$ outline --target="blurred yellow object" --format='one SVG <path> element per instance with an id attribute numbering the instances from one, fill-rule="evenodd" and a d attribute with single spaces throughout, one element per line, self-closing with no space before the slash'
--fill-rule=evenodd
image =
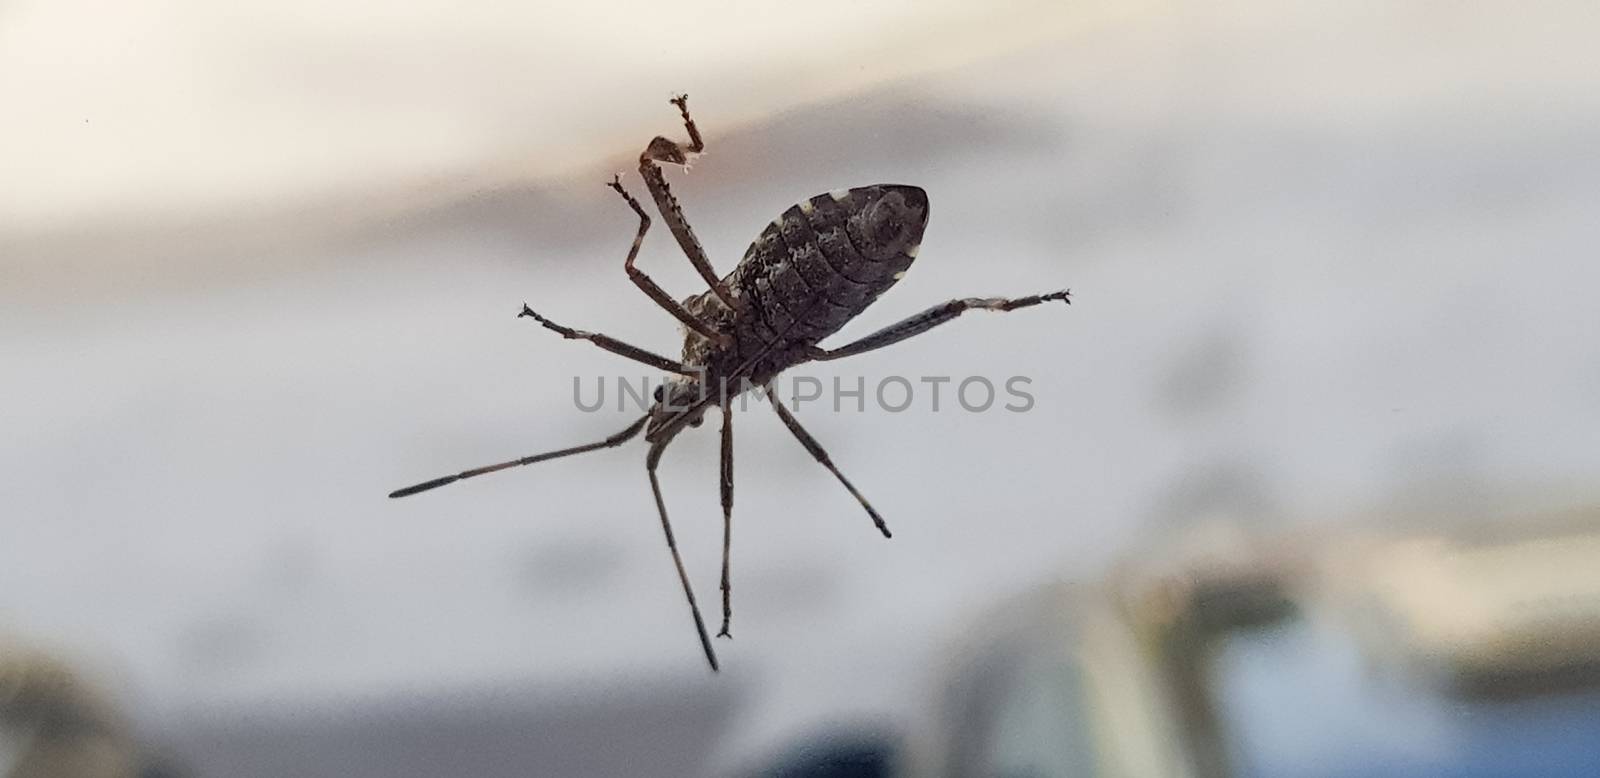
<path id="1" fill-rule="evenodd" d="M 121 778 L 140 775 L 142 759 L 123 722 L 110 705 L 63 662 L 40 651 L 0 642 L 0 775 L 9 778 Z"/>
<path id="2" fill-rule="evenodd" d="M 1388 626 L 1384 639 L 1399 645 L 1414 665 L 1440 668 L 1465 691 L 1515 692 L 1518 687 L 1536 688 L 1575 674 L 1590 674 L 1600 667 L 1600 532 L 1577 532 L 1492 544 L 1429 538 L 1399 542 L 1372 550 L 1358 579 L 1365 582 L 1367 604 L 1375 608 L 1379 624 Z"/>

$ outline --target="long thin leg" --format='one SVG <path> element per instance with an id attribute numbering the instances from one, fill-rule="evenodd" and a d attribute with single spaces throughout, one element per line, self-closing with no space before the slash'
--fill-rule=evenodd
<path id="1" fill-rule="evenodd" d="M 625 263 L 625 270 L 630 279 L 656 303 L 692 330 L 717 343 L 726 344 L 729 340 L 728 336 L 718 332 L 708 324 L 700 319 L 668 294 L 644 273 L 635 267 L 635 262 L 651 222 L 650 218 L 638 201 L 623 188 L 618 176 L 608 185 L 621 195 L 640 219 L 640 225 Z"/>
<path id="2" fill-rule="evenodd" d="M 454 475 L 445 476 L 397 490 L 389 494 L 389 498 L 401 498 L 450 484 L 454 482 L 511 468 L 619 445 L 637 435 L 644 427 L 650 416 L 646 414 L 623 430 L 599 442 L 528 456 L 513 460 L 463 471 Z"/>
<path id="3" fill-rule="evenodd" d="M 697 371 L 691 369 L 681 363 L 600 333 L 592 333 L 563 326 L 548 319 L 534 311 L 525 302 L 518 318 L 530 317 L 547 329 L 557 332 L 567 339 L 588 340 L 603 349 L 641 363 L 667 371 L 687 375 L 699 375 Z"/>
<path id="4" fill-rule="evenodd" d="M 662 495 L 656 471 L 660 453 L 665 443 L 661 443 L 653 447 L 647 459 L 647 470 L 666 541 L 692 614 L 696 629 L 706 657 L 714 673 L 719 669 L 717 659 L 677 546 Z"/>
<path id="5" fill-rule="evenodd" d="M 717 275 L 704 249 L 688 223 L 677 200 L 670 190 L 658 161 L 687 167 L 690 154 L 700 153 L 704 148 L 704 142 L 687 108 L 687 95 L 681 95 L 670 100 L 678 107 L 691 140 L 690 146 L 685 147 L 660 135 L 652 140 L 640 157 L 639 170 L 667 226 L 697 271 L 720 300 L 731 309 L 736 308 L 727 287 Z"/>
<path id="6" fill-rule="evenodd" d="M 733 422 L 731 399 L 724 396 L 721 404 L 723 419 L 721 438 L 721 464 L 720 483 L 721 501 L 724 517 L 724 529 L 721 584 L 723 613 L 721 628 L 717 636 L 731 638 L 730 624 L 731 620 L 731 584 L 730 563 L 731 541 L 731 515 L 733 503 Z"/>
<path id="7" fill-rule="evenodd" d="M 892 536 L 883 519 L 866 499 L 836 467 L 827 453 L 817 441 L 802 427 L 798 421 L 785 407 L 775 393 L 768 390 L 770 404 L 782 421 L 814 458 L 832 473 L 858 501 L 867 512 L 880 532 L 887 538 Z"/>
<path id="8" fill-rule="evenodd" d="M 1040 304 L 1047 301 L 1059 300 L 1070 305 L 1070 289 L 1045 294 L 1014 298 L 969 298 L 952 300 L 921 312 L 839 348 L 831 349 L 815 348 L 808 353 L 809 358 L 815 360 L 831 360 L 855 355 L 885 347 L 917 335 L 955 318 L 968 310 L 979 309 L 1005 312 Z"/>

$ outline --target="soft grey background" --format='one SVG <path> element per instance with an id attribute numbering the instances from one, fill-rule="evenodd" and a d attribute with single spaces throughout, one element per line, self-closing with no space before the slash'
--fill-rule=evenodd
<path id="1" fill-rule="evenodd" d="M 994 599 L 1053 576 L 1084 576 L 1199 517 L 1221 513 L 1283 527 L 1378 511 L 1511 510 L 1583 500 L 1600 460 L 1600 324 L 1592 303 L 1600 205 L 1600 81 L 1592 3 L 1240 3 L 941 10 L 825 8 L 787 32 L 777 11 L 698 34 L 681 59 L 642 25 L 625 11 L 570 22 L 572 41 L 516 58 L 515 29 L 546 31 L 561 18 L 457 18 L 419 5 L 397 35 L 356 4 L 313 22 L 209 18 L 181 3 L 143 40 L 116 17 L 88 20 L 89 40 L 39 5 L 0 6 L 6 57 L 28 75 L 0 93 L 30 109 L 5 141 L 0 240 L 0 474 L 0 629 L 61 650 L 107 681 L 149 730 L 205 753 L 203 732 L 257 715 L 269 721 L 508 702 L 568 722 L 589 709 L 621 731 L 630 705 L 657 706 L 639 720 L 679 723 L 682 775 L 738 763 L 819 722 L 904 721 L 948 637 Z M 575 410 L 572 376 L 643 376 L 636 365 L 512 319 L 523 299 L 558 321 L 673 352 L 678 326 L 628 283 L 620 267 L 636 222 L 601 184 L 653 134 L 682 132 L 666 97 L 685 90 L 711 147 L 690 173 L 668 176 L 719 268 L 730 268 L 759 227 L 801 196 L 872 182 L 917 183 L 930 193 L 931 223 L 916 268 L 840 337 L 846 340 L 949 297 L 1075 289 L 1075 305 L 968 316 L 923 338 L 851 361 L 803 368 L 819 378 L 1029 375 L 1038 405 L 1030 412 L 847 412 L 807 405 L 800 415 L 896 530 L 887 541 L 763 407 L 738 415 L 734 642 L 719 642 L 726 672 L 706 675 L 655 520 L 638 446 L 547 464 L 392 503 L 388 490 L 458 468 L 597 439 L 627 424 L 627 414 Z M 714 613 L 720 536 L 714 424 L 676 443 L 662 468 L 668 503 L 703 604 Z M 677 295 L 699 291 L 694 272 L 657 229 L 640 264 Z M 169 98 L 180 74 L 211 85 L 160 104 L 113 101 L 114 72 Z M 609 772 L 567 749 L 579 735 L 540 751 L 552 773 Z M 243 126 L 253 143 L 200 144 Z M 722 48 L 759 31 L 773 47 Z M 173 40 L 207 42 L 177 60 Z M 340 132 L 313 131 L 336 108 Z"/>

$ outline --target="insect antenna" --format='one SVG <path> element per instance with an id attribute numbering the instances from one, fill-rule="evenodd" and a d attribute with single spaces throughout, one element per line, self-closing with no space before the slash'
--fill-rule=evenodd
<path id="1" fill-rule="evenodd" d="M 507 469 L 619 445 L 636 436 L 644 427 L 649 418 L 647 414 L 623 430 L 601 441 L 564 449 L 524 457 L 495 464 L 469 469 L 453 475 L 444 476 L 394 491 L 389 494 L 389 498 L 401 498 L 450 484 L 458 481 Z"/>

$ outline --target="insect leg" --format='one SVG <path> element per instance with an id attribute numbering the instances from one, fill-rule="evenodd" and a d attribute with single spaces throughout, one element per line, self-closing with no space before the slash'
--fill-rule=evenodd
<path id="1" fill-rule="evenodd" d="M 667 442 L 663 441 L 652 446 L 647 458 L 647 471 L 667 544 L 694 620 L 695 626 L 707 660 L 714 673 L 719 669 L 717 659 L 677 546 L 662 495 L 657 474 L 657 465 Z"/>
<path id="2" fill-rule="evenodd" d="M 798 421 L 784 406 L 781 400 L 769 388 L 768 393 L 771 405 L 782 421 L 814 458 L 832 473 L 857 500 L 867 512 L 880 532 L 887 538 L 892 536 L 883 519 L 866 499 L 836 467 L 827 453 L 817 441 L 802 427 Z"/>
<path id="3" fill-rule="evenodd" d="M 681 94 L 669 100 L 672 104 L 678 107 L 691 141 L 688 151 L 697 154 L 704 151 L 705 145 L 696 125 L 687 108 L 687 94 Z"/>
<path id="4" fill-rule="evenodd" d="M 518 318 L 530 317 L 546 328 L 561 334 L 564 338 L 587 340 L 608 351 L 656 368 L 685 375 L 698 375 L 698 372 L 678 362 L 603 334 L 576 330 L 556 323 L 533 311 L 525 302 Z"/>
<path id="5" fill-rule="evenodd" d="M 809 358 L 815 360 L 831 360 L 856 355 L 888 346 L 922 333 L 951 320 L 969 310 L 979 309 L 1005 312 L 1040 304 L 1047 301 L 1059 300 L 1070 305 L 1070 289 L 1045 294 L 1014 298 L 968 298 L 952 300 L 928 309 L 846 345 L 833 349 L 815 348 L 808 353 Z"/>
<path id="6" fill-rule="evenodd" d="M 457 474 L 442 477 L 397 490 L 389 494 L 390 499 L 404 497 L 450 484 L 457 481 L 503 470 L 567 456 L 619 445 L 637 435 L 644 427 L 649 418 L 647 413 L 625 429 L 599 442 L 528 456 L 513 460 L 463 471 Z"/>
<path id="7" fill-rule="evenodd" d="M 650 226 L 651 220 L 638 201 L 623 188 L 617 175 L 608 186 L 620 194 L 640 219 L 640 225 L 625 263 L 625 270 L 630 278 L 646 295 L 692 330 L 715 342 L 726 345 L 731 339 L 726 335 L 718 332 L 708 324 L 697 317 L 669 295 L 644 273 L 635 267 L 635 262 L 645 236 Z"/>
<path id="8" fill-rule="evenodd" d="M 731 541 L 731 515 L 733 503 L 733 422 L 731 398 L 724 396 L 721 404 L 723 419 L 721 438 L 721 463 L 720 484 L 721 500 L 724 517 L 724 530 L 721 585 L 723 614 L 721 628 L 717 636 L 731 638 L 730 626 L 731 618 L 731 586 L 730 563 Z"/>
<path id="9" fill-rule="evenodd" d="M 670 191 L 659 162 L 688 166 L 689 154 L 703 152 L 704 142 L 687 108 L 687 95 L 681 95 L 671 101 L 679 109 L 692 142 L 687 148 L 660 135 L 653 139 L 640 157 L 639 170 L 653 198 L 669 229 L 697 271 L 723 303 L 731 309 L 736 308 L 727 287 L 717 275 L 704 250 L 687 221 L 677 200 Z"/>

